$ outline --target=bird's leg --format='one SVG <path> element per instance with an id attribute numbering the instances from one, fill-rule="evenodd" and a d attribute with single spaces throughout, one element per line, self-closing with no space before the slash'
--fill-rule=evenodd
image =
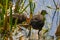
<path id="1" fill-rule="evenodd" d="M 28 36 L 26 36 L 30 38 L 28 39 L 30 40 L 31 31 L 31 27 L 30 25 Z"/>
<path id="2" fill-rule="evenodd" d="M 39 35 L 40 30 L 38 30 L 38 40 L 40 40 L 40 33 Z"/>

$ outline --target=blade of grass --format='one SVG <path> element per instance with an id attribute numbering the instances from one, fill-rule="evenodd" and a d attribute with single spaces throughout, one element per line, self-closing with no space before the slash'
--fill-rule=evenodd
<path id="1" fill-rule="evenodd" d="M 23 6 L 21 6 L 23 10 L 24 5 L 26 1 L 26 0 L 22 2 L 21 5 Z"/>
<path id="2" fill-rule="evenodd" d="M 4 20 L 5 8 L 2 8 L 1 19 L 1 25 L 3 25 L 4 21 Z"/>
<path id="3" fill-rule="evenodd" d="M 1 10 L 1 13 L 0 13 L 0 26 L 3 26 L 3 23 L 4 23 L 4 14 L 5 14 L 5 8 L 2 5 L 0 10 Z M 1 9 L 2 9 L 2 10 Z"/>
<path id="4" fill-rule="evenodd" d="M 24 5 L 26 1 L 27 0 L 23 0 L 25 1 L 22 1 L 20 5 L 19 12 L 20 14 L 21 12 L 24 13 L 22 12 L 24 9 Z"/>
<path id="5" fill-rule="evenodd" d="M 1 16 L 0 18 L 0 28 L 1 26 Z"/>
<path id="6" fill-rule="evenodd" d="M 4 7 L 2 6 L 4 5 L 0 4 L 0 8 Z"/>
<path id="7" fill-rule="evenodd" d="M 32 6 L 32 0 L 29 0 L 30 8 L 30 15 L 32 12 L 32 8 L 33 4 Z"/>
<path id="8" fill-rule="evenodd" d="M 7 10 L 8 4 L 8 0 L 6 0 L 6 4 L 5 13 L 5 19 L 4 26 L 7 27 Z"/>
<path id="9" fill-rule="evenodd" d="M 10 25 L 10 30 L 12 30 L 12 7 L 10 7 L 10 23 L 9 21 Z"/>
<path id="10" fill-rule="evenodd" d="M 32 5 L 32 0 L 29 0 L 30 10 L 30 19 L 31 21 L 33 13 L 32 10 L 33 12 L 32 8 L 33 4 Z M 29 31 L 29 35 L 28 33 L 29 39 L 30 40 L 31 30 L 31 26 L 28 28 L 30 28 Z M 30 21 L 28 22 L 30 23 Z"/>
<path id="11" fill-rule="evenodd" d="M 33 12 L 34 14 L 34 10 L 36 6 L 34 2 L 33 4 Z"/>
<path id="12" fill-rule="evenodd" d="M 7 12 L 8 4 L 8 0 L 6 0 L 6 10 Z"/>
<path id="13" fill-rule="evenodd" d="M 22 10 L 23 11 L 19 13 L 22 13 L 26 10 L 29 5 L 29 4 Z"/>
<path id="14" fill-rule="evenodd" d="M 8 31 L 7 30 L 7 26 L 8 28 L 7 23 L 7 10 L 8 4 L 8 0 L 6 0 L 6 5 L 4 6 L 7 6 L 3 8 L 5 8 L 5 14 L 4 25 L 3 24 L 4 28 L 4 32 Z"/>
<path id="15" fill-rule="evenodd" d="M 14 27 L 16 28 L 18 17 L 15 21 Z"/>
<path id="16" fill-rule="evenodd" d="M 18 0 L 16 3 L 14 12 L 17 13 L 19 13 L 19 4 L 20 0 Z"/>
<path id="17" fill-rule="evenodd" d="M 55 6 L 57 9 L 57 6 L 55 0 L 53 0 Z"/>

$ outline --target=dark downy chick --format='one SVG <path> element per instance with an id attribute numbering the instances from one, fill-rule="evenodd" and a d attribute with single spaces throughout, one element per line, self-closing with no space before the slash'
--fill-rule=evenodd
<path id="1" fill-rule="evenodd" d="M 43 17 L 47 14 L 46 10 L 42 10 L 41 13 L 41 14 L 34 15 L 30 22 L 30 26 L 31 25 L 33 29 L 39 30 L 38 32 L 38 36 L 39 38 L 39 33 L 42 29 L 43 25 L 44 27 L 45 17 Z"/>

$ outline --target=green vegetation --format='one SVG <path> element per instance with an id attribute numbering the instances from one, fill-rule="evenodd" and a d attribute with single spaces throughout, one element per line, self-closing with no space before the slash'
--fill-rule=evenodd
<path id="1" fill-rule="evenodd" d="M 7 38 L 11 35 L 13 25 L 15 28 L 16 28 L 18 17 L 15 21 L 15 23 L 16 24 L 12 25 L 12 19 L 13 21 L 12 14 L 12 7 L 13 5 L 11 0 L 0 0 L 0 34 L 3 35 L 3 37 L 2 35 L 3 40 L 7 40 L 5 39 Z M 30 13 L 32 13 L 33 14 L 35 6 L 35 3 L 32 2 L 32 0 L 29 0 L 29 4 L 26 5 L 28 6 L 24 6 L 24 5 L 26 1 L 27 0 L 23 1 L 25 0 L 18 0 L 16 3 L 14 13 L 22 14 L 27 8 L 28 7 L 30 6 Z M 9 15 L 10 13 L 9 22 L 8 20 L 8 13 Z M 9 9 L 9 13 L 8 12 L 7 10 Z M 20 10 L 20 11 L 19 12 L 19 10 Z M 31 14 L 31 16 L 32 16 L 32 15 Z"/>

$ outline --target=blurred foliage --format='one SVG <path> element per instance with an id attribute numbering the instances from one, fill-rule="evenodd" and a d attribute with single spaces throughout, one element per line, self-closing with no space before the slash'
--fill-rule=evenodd
<path id="1" fill-rule="evenodd" d="M 8 15 L 7 11 L 9 7 L 9 2 L 12 0 L 0 0 L 0 33 L 2 36 L 3 37 L 7 35 L 8 35 L 9 27 L 10 29 L 7 19 L 7 13 Z M 10 13 L 11 13 L 11 12 L 10 11 Z"/>
<path id="2" fill-rule="evenodd" d="M 17 13 L 19 13 L 19 9 L 21 14 L 21 12 L 25 11 L 26 8 L 23 9 L 25 10 L 22 10 L 26 1 L 27 0 L 18 0 L 16 3 L 14 12 Z"/>
<path id="3" fill-rule="evenodd" d="M 10 34 L 12 31 L 12 27 L 14 26 L 16 28 L 18 17 L 15 21 L 15 24 L 13 26 L 12 22 L 13 18 L 12 17 L 12 6 L 13 8 L 12 0 L 0 0 L 0 34 L 4 35 L 3 36 L 4 39 L 6 36 L 10 36 Z M 26 1 L 27 0 L 17 0 L 14 11 L 14 13 L 23 13 L 30 5 L 30 14 L 33 14 L 35 7 L 35 3 L 32 2 L 32 0 L 29 0 L 29 5 L 28 3 L 25 7 L 24 5 Z M 8 10 L 9 8 L 9 13 L 8 13 L 7 9 Z M 7 14 L 10 14 L 10 17 L 7 16 L 9 15 Z M 33 15 L 29 16 L 32 17 L 32 16 Z M 8 22 L 8 17 L 9 19 L 9 20 Z M 20 10 L 20 11 L 19 12 L 19 10 Z"/>
<path id="4" fill-rule="evenodd" d="M 0 5 L 4 7 L 6 7 L 6 0 L 0 0 Z M 8 4 L 7 5 L 9 6 L 9 2 L 12 0 L 8 0 Z M 8 7 L 8 8 L 9 8 L 10 7 Z"/>

